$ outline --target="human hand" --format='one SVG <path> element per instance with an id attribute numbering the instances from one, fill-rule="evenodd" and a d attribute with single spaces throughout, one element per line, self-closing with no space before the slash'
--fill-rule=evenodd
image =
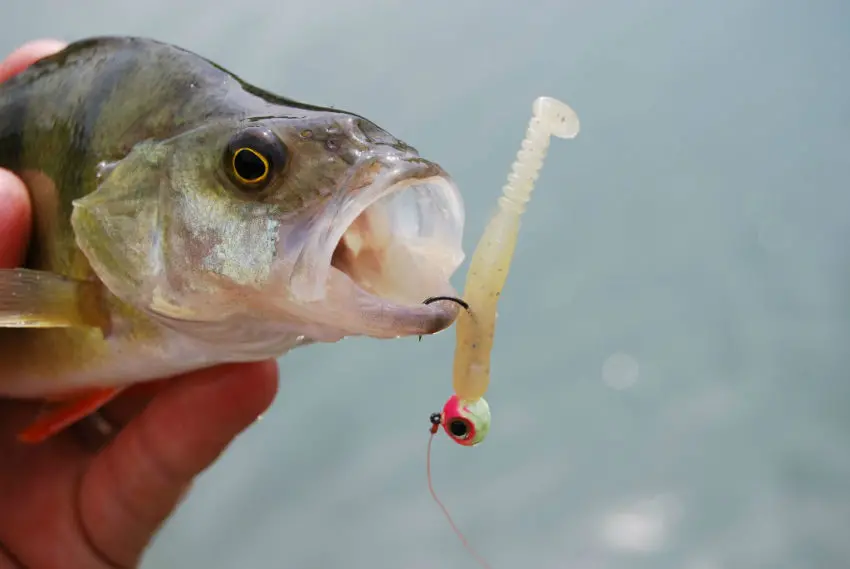
<path id="1" fill-rule="evenodd" d="M 38 404 L 0 399 L 0 569 L 21 567 L 79 569 L 136 567 L 155 532 L 176 507 L 195 477 L 213 463 L 224 449 L 272 403 L 277 389 L 277 368 L 274 360 L 261 363 L 221 366 L 158 383 L 159 390 L 132 389 L 102 409 L 101 415 L 117 433 L 97 448 L 84 444 L 79 426 L 35 446 L 18 444 L 15 435 L 38 413 Z M 0 269 L 17 267 L 22 260 L 30 227 L 30 204 L 24 184 L 10 172 L 0 169 Z M 0 83 L 36 61 L 65 47 L 55 40 L 28 43 L 0 63 Z"/>

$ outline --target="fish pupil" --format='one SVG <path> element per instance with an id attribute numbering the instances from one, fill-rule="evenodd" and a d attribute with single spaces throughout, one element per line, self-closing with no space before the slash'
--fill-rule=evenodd
<path id="1" fill-rule="evenodd" d="M 255 181 L 263 178 L 267 173 L 267 165 L 256 152 L 248 149 L 241 149 L 237 151 L 234 160 L 234 167 L 238 175 L 247 181 Z"/>
<path id="2" fill-rule="evenodd" d="M 449 427 L 450 432 L 454 437 L 459 438 L 463 438 L 467 436 L 469 431 L 466 422 L 458 419 L 450 422 Z"/>
<path id="3" fill-rule="evenodd" d="M 239 189 L 257 194 L 262 191 L 275 177 L 279 177 L 286 168 L 289 156 L 287 148 L 277 136 L 268 128 L 251 127 L 233 135 L 224 150 L 223 159 L 223 166 L 229 178 Z"/>

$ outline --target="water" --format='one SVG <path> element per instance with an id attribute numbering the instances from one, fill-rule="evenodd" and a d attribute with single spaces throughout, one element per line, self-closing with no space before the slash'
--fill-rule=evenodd
<path id="1" fill-rule="evenodd" d="M 41 35 L 71 39 L 102 33 L 147 34 L 200 52 L 256 83 L 289 96 L 363 113 L 433 158 L 457 177 L 468 206 L 466 246 L 471 253 L 508 170 L 536 96 L 546 94 L 569 101 L 582 119 L 582 132 L 575 141 L 555 141 L 529 210 L 501 308 L 490 400 L 495 420 L 486 444 L 470 451 L 441 438 L 435 443 L 434 474 L 438 491 L 476 547 L 498 568 L 547 569 L 842 569 L 850 564 L 850 381 L 850 252 L 850 195 L 847 191 L 850 149 L 850 6 L 842 1 L 721 0 L 694 4 L 666 0 L 553 1 L 307 2 L 148 2 L 30 0 L 2 8 L 0 52 Z M 428 418 L 450 393 L 451 332 L 421 342 L 355 340 L 297 350 L 282 360 L 282 393 L 271 411 L 201 478 L 192 495 L 158 538 L 143 567 L 263 567 L 405 569 L 474 568 L 426 492 L 424 465 Z"/>

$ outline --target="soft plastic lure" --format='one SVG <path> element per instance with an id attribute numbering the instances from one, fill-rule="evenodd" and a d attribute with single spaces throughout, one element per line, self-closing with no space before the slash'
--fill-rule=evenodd
<path id="1" fill-rule="evenodd" d="M 568 139 L 576 137 L 580 127 L 578 116 L 567 104 L 549 97 L 539 97 L 533 102 L 532 115 L 525 136 L 498 203 L 498 208 L 486 227 L 471 258 L 463 299 L 455 299 L 463 308 L 456 321 L 456 345 L 453 369 L 454 393 L 445 404 L 441 413 L 431 414 L 431 434 L 428 445 L 428 479 L 430 492 L 461 540 L 485 568 L 489 566 L 469 545 L 434 492 L 430 472 L 430 449 L 433 438 L 441 426 L 452 440 L 464 446 L 474 446 L 483 441 L 490 429 L 491 415 L 489 406 L 484 397 L 490 383 L 490 359 L 494 339 L 498 302 L 508 274 L 519 232 L 521 215 L 525 210 L 549 147 L 551 136 Z M 436 297 L 427 301 L 446 298 Z"/>
<path id="2" fill-rule="evenodd" d="M 533 113 L 524 139 L 498 202 L 498 208 L 486 227 L 470 261 L 462 304 L 465 310 L 460 313 L 456 321 L 456 345 L 453 372 L 454 395 L 446 402 L 438 418 L 432 417 L 432 423 L 443 428 L 454 441 L 464 446 L 473 446 L 484 440 L 490 428 L 490 407 L 483 397 L 488 388 L 490 380 L 490 359 L 495 332 L 498 302 L 510 268 L 520 226 L 520 219 L 530 198 L 550 144 L 550 137 L 573 138 L 579 133 L 579 120 L 575 112 L 565 103 L 549 97 L 540 97 L 533 102 Z"/>

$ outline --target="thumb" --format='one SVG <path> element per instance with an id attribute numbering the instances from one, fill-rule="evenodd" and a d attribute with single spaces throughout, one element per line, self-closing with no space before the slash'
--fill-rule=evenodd
<path id="1" fill-rule="evenodd" d="M 53 39 L 41 39 L 32 41 L 20 46 L 0 62 L 0 81 L 4 81 L 17 74 L 35 62 L 59 51 L 66 47 L 67 43 Z"/>
<path id="2" fill-rule="evenodd" d="M 9 170 L 0 169 L 0 268 L 13 268 L 19 265 L 23 258 L 30 231 L 30 205 L 28 193 L 22 181 Z"/>
<path id="3" fill-rule="evenodd" d="M 98 555 L 120 566 L 135 566 L 156 531 L 176 507 L 193 479 L 214 462 L 232 440 L 269 407 L 276 393 L 278 376 L 274 360 L 262 363 L 230 365 L 200 371 L 175 380 L 149 403 L 135 420 L 130 422 L 94 460 L 81 482 L 79 500 L 80 522 L 89 542 Z"/>

